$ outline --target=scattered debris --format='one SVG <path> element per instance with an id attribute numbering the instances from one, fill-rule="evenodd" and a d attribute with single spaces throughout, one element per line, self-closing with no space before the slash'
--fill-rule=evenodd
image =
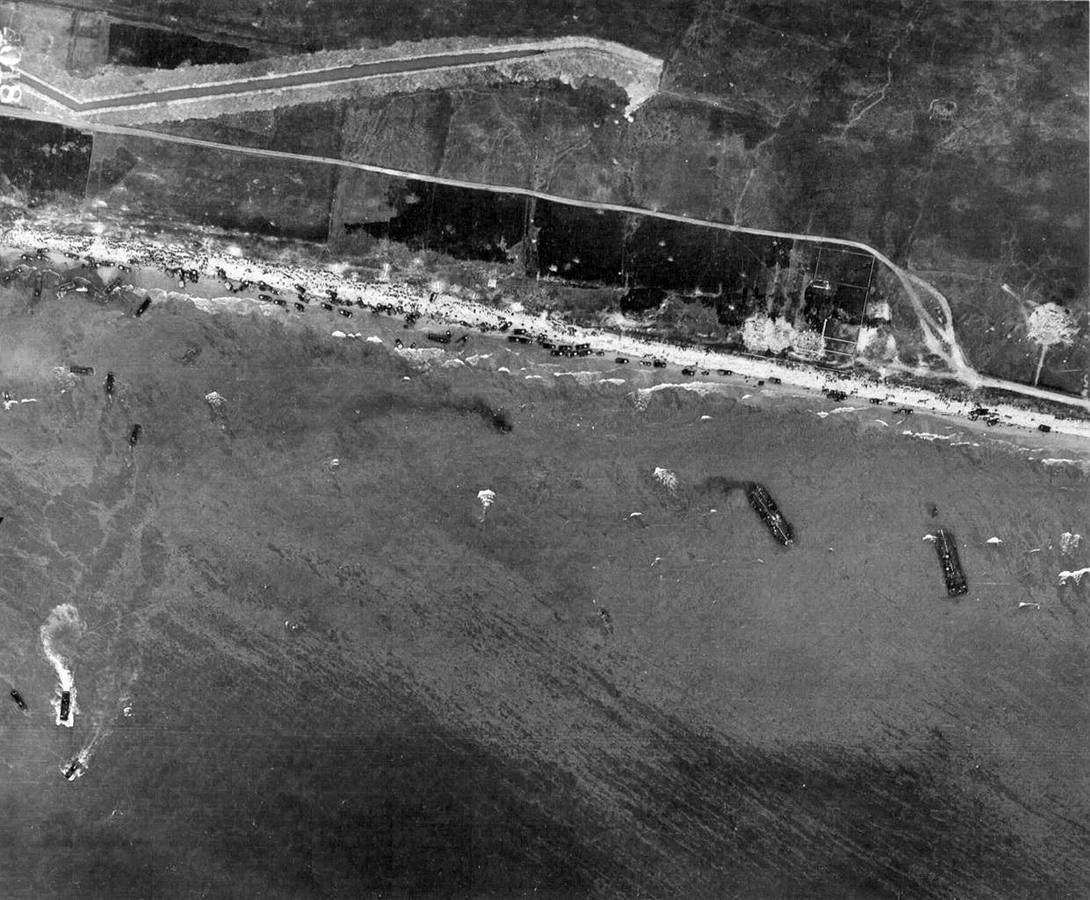
<path id="1" fill-rule="evenodd" d="M 1060 542 L 1060 550 L 1063 555 L 1068 555 L 1077 549 L 1081 541 L 1081 535 L 1069 532 L 1065 532 L 1061 535 Z"/>
<path id="2" fill-rule="evenodd" d="M 672 495 L 676 496 L 679 482 L 676 474 L 662 467 L 656 467 L 653 471 L 653 477 L 669 491 Z"/>

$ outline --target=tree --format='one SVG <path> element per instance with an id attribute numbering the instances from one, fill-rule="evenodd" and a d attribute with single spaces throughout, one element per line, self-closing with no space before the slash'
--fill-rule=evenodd
<path id="1" fill-rule="evenodd" d="M 1049 348 L 1055 345 L 1071 343 L 1078 333 L 1078 325 L 1070 311 L 1056 303 L 1052 302 L 1038 305 L 1029 316 L 1027 324 L 1029 337 L 1041 346 L 1041 353 L 1037 367 L 1033 384 L 1037 386 L 1045 356 Z"/>

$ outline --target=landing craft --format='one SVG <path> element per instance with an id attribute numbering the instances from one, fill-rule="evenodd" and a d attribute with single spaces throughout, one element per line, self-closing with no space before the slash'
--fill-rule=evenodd
<path id="1" fill-rule="evenodd" d="M 954 597 L 963 595 L 967 593 L 967 580 L 961 567 L 953 534 L 945 528 L 938 528 L 934 534 L 936 551 L 939 557 L 947 590 L 948 596 Z"/>
<path id="2" fill-rule="evenodd" d="M 113 372 L 108 372 L 104 384 L 105 393 L 109 397 L 113 397 L 115 386 L 115 377 Z"/>
<path id="3" fill-rule="evenodd" d="M 793 544 L 794 538 L 793 528 L 780 511 L 768 491 L 761 483 L 749 482 L 746 486 L 746 496 L 751 506 L 759 515 L 774 539 L 784 546 L 789 546 Z"/>
<path id="4" fill-rule="evenodd" d="M 142 427 L 140 424 L 133 424 L 128 441 L 130 448 L 135 447 L 141 435 Z"/>
<path id="5" fill-rule="evenodd" d="M 60 695 L 60 702 L 57 717 L 57 724 L 64 724 L 71 728 L 70 708 L 71 702 L 71 696 L 69 691 L 62 691 Z"/>
<path id="6" fill-rule="evenodd" d="M 141 317 L 147 310 L 151 304 L 151 297 L 146 296 L 144 300 L 135 312 L 135 317 Z"/>
<path id="7" fill-rule="evenodd" d="M 91 366 L 75 365 L 70 365 L 69 370 L 71 374 L 86 376 L 94 374 L 94 368 Z"/>

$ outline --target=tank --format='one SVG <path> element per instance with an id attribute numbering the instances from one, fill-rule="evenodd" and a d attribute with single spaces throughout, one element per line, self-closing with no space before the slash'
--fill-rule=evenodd
<path id="1" fill-rule="evenodd" d="M 793 527 L 786 519 L 763 484 L 749 481 L 746 485 L 746 496 L 752 508 L 756 511 L 775 540 L 785 546 L 791 546 L 794 541 Z"/>
<path id="2" fill-rule="evenodd" d="M 934 534 L 935 539 L 934 543 L 940 562 L 946 586 L 948 596 L 954 597 L 966 594 L 968 589 L 967 581 L 960 563 L 953 534 L 947 529 L 939 527 Z"/>

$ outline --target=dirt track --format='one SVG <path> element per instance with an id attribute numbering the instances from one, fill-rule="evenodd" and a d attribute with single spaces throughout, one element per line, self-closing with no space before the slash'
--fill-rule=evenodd
<path id="1" fill-rule="evenodd" d="M 3 412 L 3 672 L 31 703 L 30 719 L 8 708 L 0 755 L 16 774 L 2 788 L 9 815 L 0 874 L 17 895 L 131 896 L 133 865 L 146 867 L 145 896 L 238 888 L 268 896 L 548 895 L 759 897 L 1082 897 L 1090 879 L 1084 854 L 1088 808 L 1086 612 L 1090 583 L 1058 590 L 1055 572 L 1082 564 L 1059 553 L 1062 531 L 1089 533 L 1086 479 L 1074 466 L 1043 466 L 993 443 L 955 447 L 911 440 L 864 417 L 813 415 L 835 406 L 657 391 L 640 411 L 631 395 L 644 373 L 585 386 L 500 342 L 475 338 L 476 364 L 422 371 L 388 350 L 399 329 L 379 316 L 360 321 L 385 344 L 330 339 L 328 333 L 255 316 L 207 315 L 184 303 L 159 304 L 141 320 L 73 298 L 24 311 L 25 296 L 5 289 L 1 375 L 12 396 L 38 399 Z M 54 674 L 35 643 L 43 614 L 59 601 L 75 602 L 92 630 L 72 652 L 84 717 L 62 735 L 44 713 Z M 781 550 L 737 495 L 701 489 L 708 476 L 764 480 L 798 531 L 798 547 Z M 920 539 L 939 521 L 956 533 L 972 590 L 961 602 L 947 600 L 932 547 Z M 99 724 L 104 735 L 83 779 L 65 784 L 56 767 Z M 67 387 L 51 369 L 77 362 L 97 371 Z M 676 495 L 651 477 L 657 465 L 677 473 Z M 502 434 L 485 414 L 504 409 L 515 427 Z M 118 395 L 108 404 L 100 377 L 115 371 Z M 145 427 L 130 460 L 126 440 L 133 421 Z M 227 399 L 221 416 L 203 398 L 213 389 Z M 477 492 L 497 494 L 482 523 Z"/>

